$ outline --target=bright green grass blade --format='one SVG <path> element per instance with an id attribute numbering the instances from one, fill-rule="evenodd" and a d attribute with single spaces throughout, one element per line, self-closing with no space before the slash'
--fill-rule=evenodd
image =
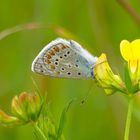
<path id="1" fill-rule="evenodd" d="M 61 136 L 63 131 L 64 125 L 66 121 L 66 116 L 69 109 L 74 100 L 73 98 L 65 107 L 62 112 L 61 115 L 58 129 L 57 133 L 57 137 L 56 140 L 60 140 L 59 139 Z"/>

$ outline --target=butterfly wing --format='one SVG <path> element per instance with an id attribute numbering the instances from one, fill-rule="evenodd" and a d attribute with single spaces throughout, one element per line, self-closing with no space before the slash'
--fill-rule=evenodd
<path id="1" fill-rule="evenodd" d="M 68 41 L 60 38 L 53 41 L 43 48 L 43 49 L 38 55 L 35 59 L 32 64 L 32 71 L 43 75 L 47 75 L 55 77 L 76 78 L 76 79 L 85 78 L 93 78 L 93 67 L 97 60 L 97 58 L 92 56 L 77 43 L 74 41 L 72 40 Z"/>

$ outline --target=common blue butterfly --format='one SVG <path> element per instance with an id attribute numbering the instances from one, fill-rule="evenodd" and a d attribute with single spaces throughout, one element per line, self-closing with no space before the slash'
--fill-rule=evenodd
<path id="1" fill-rule="evenodd" d="M 47 75 L 55 77 L 73 78 L 77 79 L 92 78 L 94 77 L 93 70 L 94 66 L 97 61 L 98 58 L 93 56 L 79 45 L 78 43 L 72 40 L 67 40 L 60 38 L 57 39 L 51 42 L 42 49 L 42 50 L 37 56 L 34 60 L 32 64 L 32 71 L 38 73 L 42 75 Z"/>

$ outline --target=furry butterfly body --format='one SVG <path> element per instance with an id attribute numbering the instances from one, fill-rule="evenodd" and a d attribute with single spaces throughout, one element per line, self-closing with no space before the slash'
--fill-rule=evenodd
<path id="1" fill-rule="evenodd" d="M 88 78 L 92 78 L 94 77 L 93 73 L 93 69 L 95 64 L 97 60 L 97 57 L 92 56 L 91 54 L 84 49 L 76 42 L 72 40 L 65 40 L 60 38 L 51 42 L 46 46 L 41 51 L 34 60 L 32 64 L 32 71 L 38 73 L 42 75 L 47 75 L 55 77 L 74 78 L 78 79 L 83 78 L 81 79 Z"/>

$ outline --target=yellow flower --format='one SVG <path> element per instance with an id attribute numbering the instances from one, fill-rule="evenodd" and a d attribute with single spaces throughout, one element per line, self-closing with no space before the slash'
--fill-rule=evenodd
<path id="1" fill-rule="evenodd" d="M 98 59 L 95 66 L 94 67 L 93 71 L 95 76 L 95 78 L 99 84 L 99 85 L 103 87 L 106 93 L 107 94 L 111 94 L 116 91 L 119 91 L 124 92 L 125 88 L 124 84 L 120 77 L 119 76 L 114 74 L 111 69 L 109 65 L 105 54 L 101 54 L 101 55 Z"/>
<path id="2" fill-rule="evenodd" d="M 130 72 L 130 77 L 131 75 L 132 80 L 135 80 L 135 82 L 139 80 L 140 78 L 140 39 L 137 39 L 131 42 L 127 41 L 128 40 L 123 40 L 120 44 L 120 49 L 122 57 L 128 62 L 128 68 Z"/>

